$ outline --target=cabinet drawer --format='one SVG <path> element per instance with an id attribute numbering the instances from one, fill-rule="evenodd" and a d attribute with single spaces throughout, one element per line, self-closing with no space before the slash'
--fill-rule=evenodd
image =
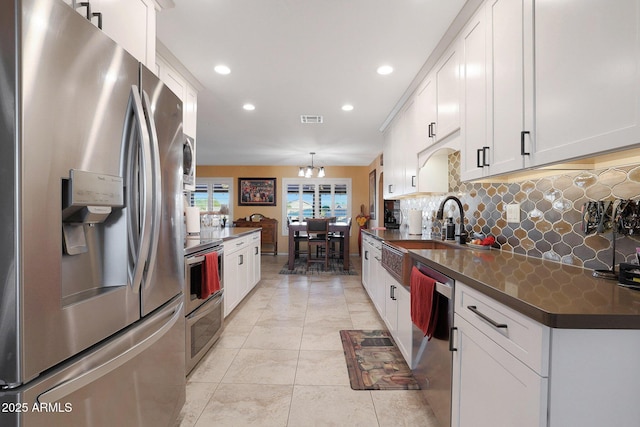
<path id="1" fill-rule="evenodd" d="M 455 312 L 519 360 L 544 377 L 548 376 L 549 341 L 550 337 L 549 328 L 515 311 L 460 282 L 455 282 Z"/>
<path id="2" fill-rule="evenodd" d="M 228 240 L 223 243 L 224 251 L 225 255 L 227 254 L 231 254 L 243 249 L 248 246 L 249 242 L 249 238 L 245 236 L 246 237 L 240 237 Z"/>

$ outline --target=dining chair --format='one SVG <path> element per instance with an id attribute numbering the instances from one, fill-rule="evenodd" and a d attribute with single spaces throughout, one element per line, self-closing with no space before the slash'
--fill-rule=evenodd
<path id="1" fill-rule="evenodd" d="M 293 257 L 298 258 L 300 254 L 300 243 L 302 242 L 306 242 L 307 240 L 307 235 L 303 234 L 302 234 L 298 231 L 292 232 L 294 231 L 289 230 L 289 233 L 294 233 L 293 240 L 294 238 L 294 251 L 295 253 Z M 291 218 L 287 217 L 287 225 L 289 226 L 290 224 L 298 222 L 299 221 L 292 221 Z"/>
<path id="2" fill-rule="evenodd" d="M 328 269 L 329 221 L 325 218 L 308 218 L 306 221 L 307 238 L 308 246 L 307 267 L 308 269 L 310 263 L 319 262 L 323 262 L 325 266 L 325 269 Z M 315 249 L 316 257 L 313 256 Z M 323 256 L 318 256 L 321 252 Z"/>
<path id="3" fill-rule="evenodd" d="M 340 231 L 341 232 L 332 232 L 329 237 L 330 257 L 334 257 L 343 258 L 344 254 L 344 243 L 345 239 L 344 232 Z M 347 218 L 347 223 L 350 230 L 351 222 L 351 218 Z M 336 252 L 336 244 L 338 244 L 338 249 Z"/>

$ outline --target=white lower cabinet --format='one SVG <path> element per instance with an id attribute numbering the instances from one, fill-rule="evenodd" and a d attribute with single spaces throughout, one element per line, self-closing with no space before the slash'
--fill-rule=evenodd
<path id="1" fill-rule="evenodd" d="M 544 326 L 458 281 L 455 285 L 455 307 L 452 397 L 452 426 L 464 427 L 539 426 L 559 427 L 572 426 L 588 427 L 615 426 L 636 426 L 640 417 L 640 406 L 636 403 L 640 392 L 640 367 L 637 360 L 640 349 L 640 330 L 598 329 L 561 329 Z"/>
<path id="2" fill-rule="evenodd" d="M 374 239 L 367 234 L 363 232 L 362 239 L 362 283 L 365 289 L 371 298 L 371 275 L 373 258 L 372 251 L 372 240 Z"/>
<path id="3" fill-rule="evenodd" d="M 223 268 L 224 286 L 224 313 L 225 317 L 229 315 L 252 289 L 256 285 L 260 278 L 260 268 L 259 249 L 256 257 L 255 246 L 260 247 L 260 231 L 258 230 L 249 235 L 229 240 L 224 242 Z M 257 244 L 254 237 L 257 236 Z"/>
<path id="4" fill-rule="evenodd" d="M 400 286 L 396 291 L 395 295 L 397 300 L 397 327 L 395 339 L 396 343 L 404 357 L 410 368 L 413 362 L 411 359 L 412 351 L 412 344 L 413 324 L 411 318 L 410 292 L 404 286 Z"/>
<path id="5" fill-rule="evenodd" d="M 540 376 L 493 341 L 468 322 L 456 315 L 455 322 L 457 328 L 457 351 L 453 352 L 453 373 L 452 426 L 487 427 L 498 427 L 525 426 L 535 427 L 546 426 L 547 378 Z"/>
<path id="6" fill-rule="evenodd" d="M 250 235 L 248 239 L 249 249 L 249 257 L 248 255 L 249 263 L 249 288 L 247 292 L 253 289 L 257 284 L 260 280 L 261 276 L 261 264 L 260 260 L 261 254 L 261 232 L 255 232 Z"/>
<path id="7" fill-rule="evenodd" d="M 384 284 L 385 293 L 384 297 L 384 311 L 380 313 L 397 346 L 410 368 L 412 364 L 411 360 L 412 348 L 412 323 L 410 315 L 410 293 L 408 289 L 399 283 L 382 267 L 380 275 Z"/>

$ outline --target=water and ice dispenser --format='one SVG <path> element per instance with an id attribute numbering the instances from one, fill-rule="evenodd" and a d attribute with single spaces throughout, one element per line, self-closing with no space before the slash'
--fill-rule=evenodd
<path id="1" fill-rule="evenodd" d="M 104 223 L 114 210 L 124 206 L 124 193 L 123 178 L 119 176 L 108 175 L 72 169 L 68 180 L 64 179 L 62 185 L 62 219 L 64 252 L 69 255 L 75 255 L 88 252 L 85 225 L 92 225 Z"/>

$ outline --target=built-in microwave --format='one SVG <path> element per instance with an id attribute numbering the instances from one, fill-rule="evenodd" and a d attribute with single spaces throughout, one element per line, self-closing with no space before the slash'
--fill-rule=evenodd
<path id="1" fill-rule="evenodd" d="M 196 167 L 195 144 L 195 140 L 190 137 L 186 136 L 183 145 L 183 176 L 184 190 L 195 191 L 195 175 Z"/>

